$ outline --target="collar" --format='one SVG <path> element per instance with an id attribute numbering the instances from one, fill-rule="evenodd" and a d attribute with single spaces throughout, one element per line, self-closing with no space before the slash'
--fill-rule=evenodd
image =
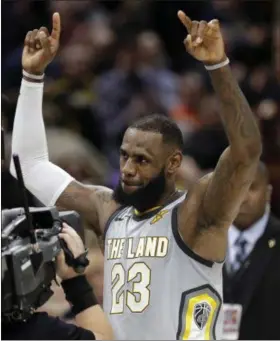
<path id="1" fill-rule="evenodd" d="M 134 220 L 139 221 L 145 220 L 150 218 L 152 217 L 159 212 L 164 208 L 166 208 L 170 205 L 178 201 L 179 202 L 182 197 L 186 195 L 186 193 L 187 192 L 178 190 L 177 189 L 175 198 L 172 196 L 165 204 L 161 206 L 157 206 L 147 210 L 144 212 L 140 212 L 134 208 L 133 209 L 133 214 L 132 216 Z"/>
<path id="2" fill-rule="evenodd" d="M 150 218 L 160 211 L 163 207 L 164 206 L 157 206 L 140 213 L 138 210 L 134 208 L 133 211 L 133 219 L 137 221 L 145 220 Z"/>
<path id="3" fill-rule="evenodd" d="M 268 205 L 263 216 L 243 232 L 240 231 L 236 226 L 232 225 L 231 226 L 230 225 L 228 237 L 229 235 L 229 245 L 230 247 L 234 246 L 241 233 L 242 233 L 244 239 L 250 243 L 255 244 L 255 243 L 263 234 L 265 230 L 269 217 L 270 213 L 270 209 Z"/>

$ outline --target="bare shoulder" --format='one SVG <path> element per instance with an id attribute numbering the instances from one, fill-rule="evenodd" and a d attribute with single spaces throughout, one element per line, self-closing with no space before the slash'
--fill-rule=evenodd
<path id="1" fill-rule="evenodd" d="M 58 200 L 56 204 L 61 208 L 74 210 L 86 218 L 85 219 L 96 229 L 97 234 L 102 234 L 106 224 L 109 218 L 120 206 L 113 200 L 113 191 L 107 187 L 90 185 L 85 185 L 76 181 L 72 181 L 67 187 L 61 195 Z"/>
<path id="2" fill-rule="evenodd" d="M 191 186 L 188 191 L 185 199 L 180 205 L 178 209 L 178 227 L 182 236 L 184 240 L 188 244 L 195 239 L 198 233 L 198 224 L 199 218 L 201 214 L 201 204 L 205 195 L 209 183 L 211 179 L 213 173 L 208 173 Z"/>
<path id="3" fill-rule="evenodd" d="M 207 192 L 208 187 L 213 177 L 213 173 L 209 173 L 197 181 L 188 192 L 185 200 L 181 204 L 178 210 L 178 227 L 181 236 L 184 242 L 198 257 L 204 261 L 217 262 L 223 261 L 226 250 L 225 237 L 224 238 L 225 230 L 221 228 L 221 230 L 205 226 L 203 207 L 203 201 Z"/>
<path id="4" fill-rule="evenodd" d="M 205 259 L 213 261 L 223 261 L 226 253 L 227 243 L 228 229 L 238 213 L 240 205 L 246 194 L 256 171 L 257 161 L 253 160 L 237 161 L 235 160 L 230 148 L 227 148 L 221 156 L 214 172 L 208 174 L 202 178 L 195 184 L 183 203 L 179 211 L 178 219 L 180 232 L 185 243 L 192 248 L 192 250 Z"/>

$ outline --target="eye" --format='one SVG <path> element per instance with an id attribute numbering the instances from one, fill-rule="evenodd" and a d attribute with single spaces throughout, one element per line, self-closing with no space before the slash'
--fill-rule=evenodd
<path id="1" fill-rule="evenodd" d="M 129 159 L 128 158 L 128 155 L 124 150 L 120 150 L 120 156 L 125 160 Z"/>
<path id="2" fill-rule="evenodd" d="M 148 164 L 149 162 L 150 161 L 143 156 L 140 155 L 136 157 L 136 162 L 140 164 Z"/>

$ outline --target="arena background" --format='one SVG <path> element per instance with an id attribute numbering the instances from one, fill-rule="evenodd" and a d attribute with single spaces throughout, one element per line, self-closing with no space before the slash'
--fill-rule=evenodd
<path id="1" fill-rule="evenodd" d="M 176 16 L 177 9 L 182 9 L 194 20 L 220 19 L 228 55 L 234 72 L 259 122 L 264 144 L 262 159 L 268 166 L 273 187 L 272 212 L 280 218 L 280 1 L 209 0 L 201 1 L 154 1 L 150 0 L 100 1 L 94 0 L 62 1 L 7 1 L 2 1 L 2 91 L 9 99 L 2 103 L 2 125 L 6 132 L 7 159 L 2 178 L 2 208 L 9 208 L 22 205 L 16 184 L 8 172 L 10 141 L 16 103 L 21 80 L 21 61 L 22 45 L 27 31 L 42 26 L 50 27 L 51 14 L 56 10 L 60 13 L 62 21 L 62 35 L 59 53 L 46 72 L 45 92 L 43 108 L 46 125 L 51 160 L 85 183 L 103 184 L 113 188 L 118 178 L 118 149 L 124 130 L 136 117 L 156 112 L 173 117 L 179 124 L 184 134 L 185 144 L 185 158 L 178 180 L 178 185 L 187 187 L 199 177 L 215 167 L 218 157 L 227 145 L 218 114 L 219 107 L 204 67 L 185 52 L 183 42 L 186 33 Z M 99 287 L 99 297 L 102 301 L 102 255 L 96 256 L 94 237 L 88 239 L 94 250 L 96 267 L 92 270 L 94 286 Z M 30 195 L 30 204 L 39 204 Z"/>

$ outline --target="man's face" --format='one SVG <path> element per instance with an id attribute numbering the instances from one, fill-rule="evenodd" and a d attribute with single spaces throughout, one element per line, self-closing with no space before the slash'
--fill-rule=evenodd
<path id="1" fill-rule="evenodd" d="M 167 156 L 162 139 L 162 135 L 158 133 L 143 131 L 129 128 L 125 133 L 120 150 L 120 181 L 114 192 L 114 197 L 117 202 L 129 206 L 133 206 L 142 212 L 155 206 L 166 190 L 166 168 Z"/>
<path id="2" fill-rule="evenodd" d="M 266 206 L 270 201 L 271 192 L 271 188 L 265 175 L 263 171 L 259 169 L 254 179 L 254 180 L 249 189 L 247 195 L 244 200 L 240 207 L 239 213 L 237 217 L 234 222 L 234 224 L 241 229 L 245 229 L 249 227 L 253 224 L 259 219 L 260 219 L 265 212 Z"/>

